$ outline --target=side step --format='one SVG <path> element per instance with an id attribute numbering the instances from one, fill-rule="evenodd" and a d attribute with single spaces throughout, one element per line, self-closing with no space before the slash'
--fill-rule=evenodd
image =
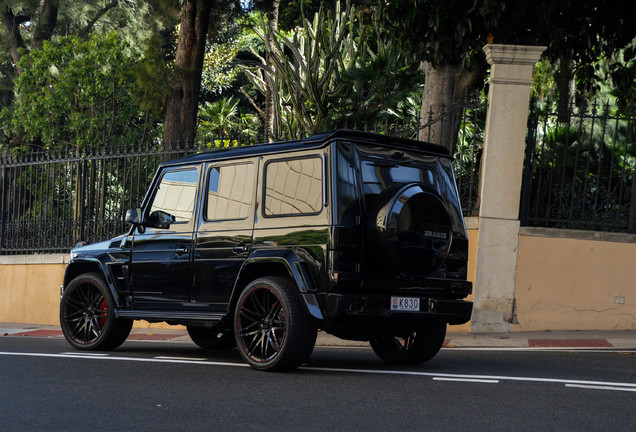
<path id="1" fill-rule="evenodd" d="M 198 311 L 176 311 L 154 310 L 133 310 L 127 309 L 125 310 L 115 309 L 115 314 L 118 318 L 137 319 L 149 319 L 165 321 L 219 321 L 225 317 L 225 313 L 202 312 Z"/>

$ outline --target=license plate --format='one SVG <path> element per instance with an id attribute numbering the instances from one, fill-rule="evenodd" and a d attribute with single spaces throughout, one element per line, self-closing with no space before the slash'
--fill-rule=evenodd
<path id="1" fill-rule="evenodd" d="M 420 298 L 402 297 L 391 297 L 391 310 L 396 311 L 420 311 Z"/>

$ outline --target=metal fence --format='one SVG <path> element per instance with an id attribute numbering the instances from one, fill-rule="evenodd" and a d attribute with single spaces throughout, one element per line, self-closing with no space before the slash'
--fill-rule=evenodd
<path id="1" fill-rule="evenodd" d="M 190 153 L 198 149 L 162 149 L 158 143 L 142 146 L 124 146 L 63 152 L 59 151 L 24 155 L 15 157 L 7 156 L 0 157 L 0 254 L 48 253 L 67 252 L 79 239 L 93 242 L 107 239 L 125 231 L 124 215 L 127 209 L 140 204 L 157 167 L 162 160 Z"/>
<path id="2" fill-rule="evenodd" d="M 636 116 L 633 110 L 621 113 L 611 111 L 609 105 L 599 106 L 595 104 L 585 111 L 573 110 L 567 113 L 557 113 L 549 111 L 550 103 L 540 106 L 533 102 L 529 119 L 520 214 L 522 225 L 595 230 L 633 233 L 635 229 L 636 203 L 633 197 L 636 192 Z"/>
<path id="3" fill-rule="evenodd" d="M 68 252 L 80 239 L 93 243 L 114 237 L 127 229 L 124 219 L 126 210 L 140 204 L 158 166 L 162 161 L 222 146 L 248 145 L 263 140 L 252 137 L 240 137 L 236 139 L 214 139 L 186 148 L 166 149 L 158 142 L 137 146 L 114 146 L 98 149 L 88 148 L 80 150 L 45 152 L 16 156 L 0 155 L 0 255 Z M 485 110 L 479 104 L 454 107 L 443 111 L 441 115 L 419 128 L 425 132 L 437 121 L 460 121 L 459 138 L 454 162 L 464 213 L 471 214 L 476 206 L 478 157 L 483 139 L 483 121 Z M 373 126 L 373 131 L 412 138 L 419 130 L 400 129 L 396 124 Z"/>
<path id="4" fill-rule="evenodd" d="M 458 131 L 453 163 L 460 200 L 464 216 L 475 216 L 479 209 L 478 189 L 479 185 L 479 171 L 484 140 L 487 106 L 480 97 L 476 96 L 470 99 L 465 100 L 465 103 L 454 109 L 451 119 L 457 122 Z"/>
<path id="5" fill-rule="evenodd" d="M 107 239 L 125 231 L 124 215 L 126 210 L 140 204 L 153 175 L 161 161 L 221 146 L 242 145 L 263 141 L 253 136 L 234 139 L 214 139 L 186 148 L 164 149 L 159 142 L 138 146 L 114 146 L 106 148 L 38 153 L 16 156 L 0 156 L 0 254 L 54 253 L 67 251 L 79 240 L 94 242 Z M 533 102 L 529 118 L 520 212 L 521 225 L 636 233 L 636 175 L 636 113 L 631 110 L 629 114 L 612 112 L 609 106 L 591 106 L 589 111 L 551 112 L 549 102 L 542 105 Z M 376 125 L 369 130 L 411 138 L 417 136 L 430 137 L 431 128 L 444 122 L 452 123 L 457 138 L 453 162 L 464 216 L 474 215 L 478 208 L 478 181 L 486 112 L 485 102 L 474 96 L 461 105 L 441 109 L 438 116 L 430 115 L 429 122 L 414 129 L 394 124 Z"/>

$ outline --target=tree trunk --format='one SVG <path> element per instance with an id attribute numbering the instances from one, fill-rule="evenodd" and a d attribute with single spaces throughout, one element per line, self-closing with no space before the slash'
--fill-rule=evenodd
<path id="1" fill-rule="evenodd" d="M 574 83 L 574 63 L 568 56 L 564 55 L 559 60 L 559 67 L 555 75 L 555 82 L 558 92 L 558 122 L 569 122 L 569 112 L 573 102 L 575 90 Z"/>
<path id="2" fill-rule="evenodd" d="M 483 75 L 484 69 L 481 65 L 469 71 L 458 65 L 441 64 L 435 67 L 430 63 L 424 61 L 422 68 L 426 76 L 424 92 L 420 114 L 420 124 L 422 128 L 418 132 L 418 139 L 445 146 L 453 155 L 461 121 L 461 111 L 464 100 L 468 91 L 475 87 Z"/>
<path id="3" fill-rule="evenodd" d="M 59 5 L 59 0 L 45 0 L 42 11 L 40 14 L 38 23 L 36 29 L 35 27 L 32 43 L 32 49 L 37 49 L 41 48 L 44 41 L 52 39 L 51 38 L 57 22 Z"/>
<path id="4" fill-rule="evenodd" d="M 274 90 L 271 84 L 275 78 L 272 76 L 269 80 L 265 80 L 266 87 L 265 104 L 265 141 L 273 141 L 276 135 L 275 127 L 276 121 Z M 270 36 L 274 31 L 277 30 L 279 14 L 280 0 L 270 0 L 266 6 L 267 10 L 268 24 L 271 30 Z M 271 54 L 268 50 L 265 58 L 267 67 L 272 69 Z M 275 42 L 271 35 L 270 37 L 269 44 L 272 47 Z"/>
<path id="5" fill-rule="evenodd" d="M 213 4 L 212 0 L 185 0 L 183 7 L 175 61 L 174 75 L 167 103 L 164 127 L 164 149 L 185 148 L 193 144 L 195 138 L 197 114 L 206 39 L 209 23 L 210 12 Z"/>
<path id="6" fill-rule="evenodd" d="M 17 66 L 18 63 L 21 57 L 20 50 L 26 48 L 18 26 L 23 22 L 27 22 L 29 18 L 25 17 L 16 17 L 13 12 L 6 3 L 4 4 L 0 3 L 0 22 L 9 40 L 10 45 L 9 49 L 12 60 L 12 65 L 16 74 L 18 76 L 22 73 L 22 69 Z"/>

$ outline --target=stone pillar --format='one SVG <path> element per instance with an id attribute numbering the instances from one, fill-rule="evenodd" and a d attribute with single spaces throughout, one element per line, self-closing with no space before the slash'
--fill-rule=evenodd
<path id="1" fill-rule="evenodd" d="M 488 44 L 483 48 L 488 62 L 491 66 L 489 89 L 488 111 L 486 120 L 485 139 L 480 170 L 479 197 L 480 201 L 478 246 L 474 290 L 474 308 L 472 317 L 471 332 L 476 333 L 510 332 L 510 324 L 514 322 L 514 292 L 519 230 L 519 208 L 529 101 L 533 66 L 539 59 L 545 47 Z"/>

